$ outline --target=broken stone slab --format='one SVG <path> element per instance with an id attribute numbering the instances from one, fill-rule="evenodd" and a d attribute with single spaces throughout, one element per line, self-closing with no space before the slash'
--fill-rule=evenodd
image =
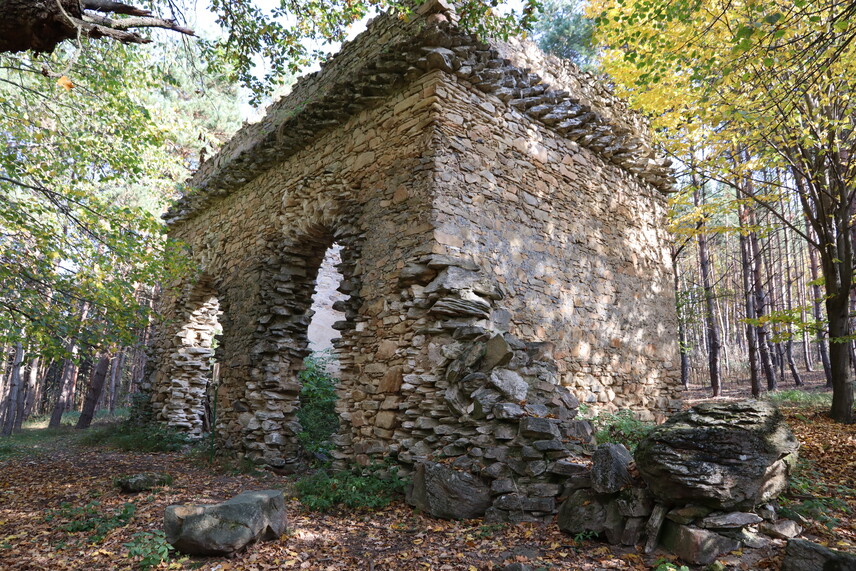
<path id="1" fill-rule="evenodd" d="M 743 546 L 753 549 L 759 549 L 767 547 L 772 544 L 772 540 L 765 536 L 759 534 L 748 528 L 736 528 L 738 529 L 724 530 L 719 532 L 726 536 L 740 541 Z"/>
<path id="2" fill-rule="evenodd" d="M 751 508 L 776 497 L 786 488 L 789 473 L 796 460 L 799 443 L 774 405 L 765 401 L 744 401 L 733 403 L 705 403 L 671 417 L 667 422 L 651 431 L 640 443 L 634 456 L 640 473 L 658 501 L 671 505 L 694 503 L 722 510 Z"/>
<path id="3" fill-rule="evenodd" d="M 484 318 L 489 317 L 490 304 L 480 299 L 464 299 L 448 296 L 440 299 L 431 307 L 430 312 L 435 314 L 457 316 L 471 316 Z"/>
<path id="4" fill-rule="evenodd" d="M 515 403 L 499 403 L 494 406 L 493 411 L 495 418 L 502 420 L 510 420 L 522 418 L 525 414 L 525 412 L 521 406 Z"/>
<path id="5" fill-rule="evenodd" d="M 164 527 L 167 541 L 179 551 L 191 555 L 230 555 L 257 541 L 278 539 L 287 528 L 287 520 L 283 492 L 278 490 L 247 491 L 219 504 L 207 505 L 176 505 L 167 507 L 164 518 Z"/>
<path id="6" fill-rule="evenodd" d="M 738 540 L 721 535 L 712 531 L 674 523 L 666 520 L 661 537 L 661 545 L 687 563 L 698 565 L 706 565 L 712 563 L 717 557 L 740 548 L 741 544 Z"/>
<path id="7" fill-rule="evenodd" d="M 638 544 L 641 539 L 644 528 L 645 528 L 646 518 L 642 517 L 629 517 L 625 523 L 620 543 L 626 546 L 630 546 Z"/>
<path id="8" fill-rule="evenodd" d="M 498 392 L 486 387 L 482 387 L 473 392 L 471 396 L 472 402 L 468 408 L 469 414 L 475 419 L 482 419 L 492 412 L 493 408 L 500 400 L 503 396 Z"/>
<path id="9" fill-rule="evenodd" d="M 572 476 L 590 472 L 590 466 L 563 459 L 562 460 L 558 460 L 550 465 L 548 469 L 549 473 L 565 476 Z"/>
<path id="10" fill-rule="evenodd" d="M 764 522 L 760 524 L 758 528 L 761 533 L 777 539 L 790 539 L 798 536 L 804 529 L 795 521 L 788 519 L 783 519 L 773 522 Z"/>
<path id="11" fill-rule="evenodd" d="M 489 383 L 509 399 L 517 402 L 526 400 L 529 388 L 528 384 L 518 372 L 507 369 L 494 369 L 491 373 L 489 379 Z"/>
<path id="12" fill-rule="evenodd" d="M 406 499 L 409 504 L 432 516 L 447 519 L 470 519 L 482 517 L 491 505 L 490 489 L 482 480 L 470 473 L 458 471 L 437 463 L 421 462 L 415 468 L 411 485 L 407 492 Z"/>
<path id="13" fill-rule="evenodd" d="M 590 472 L 585 472 L 578 474 L 572 475 L 566 478 L 564 482 L 565 490 L 569 492 L 575 490 L 580 489 L 591 488 L 592 484 Z"/>
<path id="14" fill-rule="evenodd" d="M 645 526 L 645 534 L 647 538 L 644 550 L 645 554 L 650 554 L 656 549 L 668 509 L 664 504 L 656 504 Z"/>
<path id="15" fill-rule="evenodd" d="M 790 539 L 786 547 L 781 571 L 856 571 L 856 555 L 836 550 L 830 549 L 807 540 L 801 539 Z"/>
<path id="16" fill-rule="evenodd" d="M 676 523 L 685 525 L 693 522 L 698 519 L 703 518 L 710 514 L 712 510 L 704 506 L 692 505 L 671 509 L 666 516 L 668 519 Z"/>
<path id="17" fill-rule="evenodd" d="M 591 422 L 587 420 L 572 420 L 574 421 L 562 423 L 562 431 L 565 437 L 579 442 L 584 445 L 590 445 L 595 443 L 594 428 Z"/>
<path id="18" fill-rule="evenodd" d="M 734 529 L 756 524 L 764 520 L 754 513 L 742 512 L 731 512 L 731 513 L 711 515 L 706 517 L 698 522 L 698 526 L 707 529 Z"/>
<path id="19" fill-rule="evenodd" d="M 485 351 L 481 366 L 482 370 L 488 371 L 496 367 L 503 367 L 509 363 L 513 356 L 513 351 L 506 340 L 502 335 L 493 335 L 485 345 Z"/>
<path id="20" fill-rule="evenodd" d="M 172 483 L 173 479 L 168 473 L 160 472 L 146 472 L 131 475 L 121 476 L 115 482 L 122 492 L 129 493 L 137 493 L 151 490 L 158 487 L 168 486 Z"/>
<path id="21" fill-rule="evenodd" d="M 556 422 L 546 418 L 527 417 L 520 420 L 520 435 L 526 438 L 531 438 L 535 440 L 551 440 L 555 438 L 559 438 L 560 433 Z"/>
<path id="22" fill-rule="evenodd" d="M 603 524 L 603 531 L 609 543 L 615 545 L 622 543 L 626 520 L 621 514 L 616 501 L 613 499 L 607 504 L 606 513 L 606 517 Z"/>
<path id="23" fill-rule="evenodd" d="M 607 494 L 615 493 L 631 483 L 631 477 L 628 470 L 628 466 L 632 461 L 632 457 L 627 449 L 621 444 L 607 443 L 598 446 L 593 455 L 591 476 L 592 486 L 597 492 Z"/>

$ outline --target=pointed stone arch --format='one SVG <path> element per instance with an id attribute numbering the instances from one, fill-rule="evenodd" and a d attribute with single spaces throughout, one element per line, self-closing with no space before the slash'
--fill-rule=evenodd
<path id="1" fill-rule="evenodd" d="M 361 233 L 349 220 L 321 218 L 321 221 L 292 226 L 283 237 L 267 244 L 263 263 L 259 271 L 258 290 L 254 306 L 255 325 L 249 350 L 249 376 L 245 383 L 241 378 L 224 376 L 219 401 L 225 405 L 221 412 L 222 441 L 234 440 L 233 427 L 239 427 L 241 435 L 235 447 L 250 459 L 281 468 L 293 468 L 300 464 L 301 452 L 297 436 L 301 429 L 297 416 L 300 403 L 300 383 L 297 376 L 309 351 L 307 333 L 312 314 L 311 310 L 316 278 L 325 253 L 334 242 L 342 245 L 342 261 L 337 268 L 344 277 L 338 289 L 351 296 L 339 306 L 347 318 L 335 324 L 342 336 L 337 342 L 334 351 L 340 364 L 339 377 L 346 379 L 352 376 L 353 358 L 350 353 L 350 333 L 354 328 L 360 302 L 360 281 L 355 271 L 359 263 Z"/>

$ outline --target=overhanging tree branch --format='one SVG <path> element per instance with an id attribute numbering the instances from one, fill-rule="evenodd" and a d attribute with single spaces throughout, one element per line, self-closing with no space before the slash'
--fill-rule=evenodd
<path id="1" fill-rule="evenodd" d="M 105 0 L 0 0 L 0 52 L 16 52 L 30 50 L 38 52 L 51 52 L 62 42 L 82 36 L 93 38 L 107 38 L 124 43 L 150 43 L 149 39 L 132 30 L 143 28 L 158 28 L 194 36 L 194 31 L 180 25 L 174 20 L 157 17 L 151 11 L 122 3 Z"/>

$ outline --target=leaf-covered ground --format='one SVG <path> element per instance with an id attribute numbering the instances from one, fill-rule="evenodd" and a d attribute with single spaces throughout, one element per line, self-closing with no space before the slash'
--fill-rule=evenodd
<path id="1" fill-rule="evenodd" d="M 202 457 L 177 453 L 134 453 L 77 444 L 75 436 L 67 431 L 46 439 L 34 439 L 26 448 L 0 448 L 0 506 L 0 570 L 137 569 L 139 559 L 129 558 L 127 545 L 138 533 L 160 529 L 165 506 L 176 503 L 221 501 L 248 489 L 283 488 L 288 492 L 289 532 L 279 540 L 255 545 L 233 559 L 213 558 L 172 559 L 172 569 L 237 570 L 293 569 L 382 571 L 387 570 L 493 570 L 516 561 L 552 570 L 653 569 L 662 553 L 646 556 L 635 550 L 610 547 L 600 541 L 563 535 L 555 525 L 492 525 L 477 521 L 456 522 L 436 520 L 417 513 L 400 501 L 380 511 L 340 511 L 321 514 L 307 511 L 292 495 L 293 483 L 288 478 L 267 472 L 243 474 L 221 468 L 213 469 Z M 784 505 L 813 519 L 808 531 L 811 538 L 841 549 L 856 551 L 856 524 L 852 514 L 856 507 L 856 427 L 835 425 L 817 408 L 786 409 L 794 431 L 803 442 L 801 453 L 807 459 Z M 154 492 L 135 495 L 121 494 L 113 483 L 118 476 L 145 471 L 167 471 L 174 477 L 172 485 Z M 778 569 L 783 543 L 778 541 L 772 550 L 760 553 L 734 553 L 722 559 L 729 569 Z M 120 515 L 126 503 L 134 503 L 133 515 L 125 522 Z"/>

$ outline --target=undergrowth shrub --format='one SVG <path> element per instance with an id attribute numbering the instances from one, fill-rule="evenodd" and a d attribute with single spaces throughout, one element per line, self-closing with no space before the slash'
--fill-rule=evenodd
<path id="1" fill-rule="evenodd" d="M 596 417 L 592 421 L 595 428 L 595 437 L 598 444 L 609 443 L 617 443 L 622 444 L 632 452 L 646 435 L 654 428 L 654 424 L 638 419 L 631 410 L 620 410 L 614 413 L 603 413 Z"/>
<path id="2" fill-rule="evenodd" d="M 95 543 L 101 542 L 111 530 L 127 525 L 136 512 L 136 505 L 129 502 L 124 503 L 121 509 L 115 510 L 110 513 L 102 513 L 100 501 L 92 501 L 82 506 L 74 506 L 68 502 L 61 503 L 59 509 L 48 511 L 44 518 L 47 523 L 56 520 L 64 521 L 58 528 L 68 532 L 89 532 L 88 541 Z"/>
<path id="3" fill-rule="evenodd" d="M 316 352 L 307 357 L 304 362 L 304 369 L 297 375 L 301 383 L 300 400 L 300 408 L 297 414 L 302 430 L 298 435 L 298 439 L 305 451 L 312 455 L 325 456 L 332 448 L 331 436 L 339 429 L 339 418 L 335 410 L 337 396 L 335 391 L 338 381 L 326 371 L 332 359 L 326 352 Z"/>
<path id="4" fill-rule="evenodd" d="M 128 557 L 136 560 L 136 566 L 143 571 L 158 567 L 162 563 L 170 561 L 171 553 L 175 548 L 167 542 L 165 533 L 161 530 L 138 532 L 132 536 L 132 540 L 124 545 L 128 550 Z"/>
<path id="5" fill-rule="evenodd" d="M 367 468 L 363 471 L 345 471 L 332 473 L 320 470 L 297 481 L 295 486 L 300 502 L 312 511 L 326 511 L 339 505 L 354 509 L 362 508 L 369 509 L 377 509 L 385 507 L 404 493 L 405 481 L 398 476 L 396 466 L 376 465 Z"/>
<path id="6" fill-rule="evenodd" d="M 781 509 L 781 514 L 788 518 L 793 513 L 812 519 L 824 525 L 830 530 L 839 525 L 840 521 L 840 515 L 850 514 L 852 510 L 844 499 L 856 496 L 856 489 L 843 486 L 831 486 L 824 483 L 824 477 L 810 460 L 803 458 L 799 458 L 789 480 L 789 487 L 780 499 Z"/>

